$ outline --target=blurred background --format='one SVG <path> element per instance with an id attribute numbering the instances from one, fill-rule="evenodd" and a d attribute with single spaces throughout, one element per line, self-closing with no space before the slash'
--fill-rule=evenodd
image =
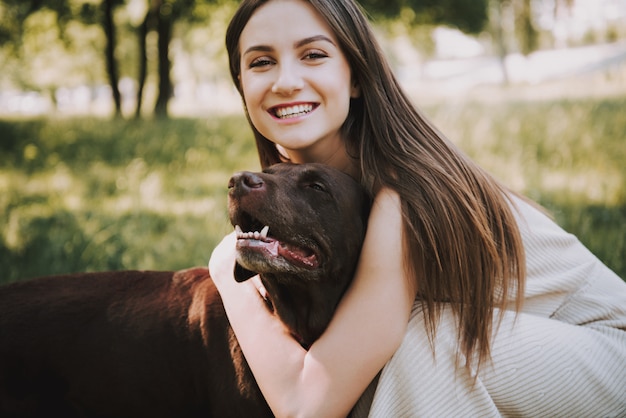
<path id="1" fill-rule="evenodd" d="M 224 44 L 224 30 L 238 3 L 232 0 L 0 0 L 0 283 L 49 274 L 82 271 L 129 269 L 171 270 L 206 264 L 214 245 L 231 230 L 226 213 L 226 183 L 234 171 L 259 169 L 252 136 L 242 111 L 240 100 L 230 81 Z M 377 37 L 403 86 L 415 103 L 454 142 L 500 180 L 546 206 L 560 225 L 574 234 L 619 275 L 626 279 L 626 0 L 364 0 L 360 2 L 375 25 Z"/>

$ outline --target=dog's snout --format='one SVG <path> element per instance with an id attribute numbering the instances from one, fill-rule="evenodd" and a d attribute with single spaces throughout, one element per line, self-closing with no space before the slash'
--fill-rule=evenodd
<path id="1" fill-rule="evenodd" d="M 239 190 L 244 192 L 248 192 L 253 190 L 257 190 L 264 189 L 265 183 L 262 178 L 258 175 L 254 173 L 250 172 L 241 172 L 232 176 L 230 180 L 228 185 L 229 189 Z"/>

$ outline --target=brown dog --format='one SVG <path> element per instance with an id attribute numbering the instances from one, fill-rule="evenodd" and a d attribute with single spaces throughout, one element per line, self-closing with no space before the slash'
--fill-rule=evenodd
<path id="1" fill-rule="evenodd" d="M 42 278 L 4 286 L 0 291 L 0 417 L 247 417 L 272 415 L 249 370 L 226 318 L 219 295 L 205 267 L 175 272 L 128 271 L 79 274 Z M 344 174 L 321 165 L 301 165 L 279 164 L 261 173 L 238 173 L 229 182 L 229 215 L 238 232 L 238 254 L 237 281 L 245 280 L 257 271 L 268 292 L 268 308 L 274 311 L 303 346 L 307 347 L 323 332 L 354 271 L 365 230 L 370 201 L 357 183 Z"/>

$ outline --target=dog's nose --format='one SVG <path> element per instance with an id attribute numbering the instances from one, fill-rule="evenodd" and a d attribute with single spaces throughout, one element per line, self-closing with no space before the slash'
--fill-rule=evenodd
<path id="1" fill-rule="evenodd" d="M 254 173 L 250 172 L 240 172 L 233 175 L 229 181 L 228 188 L 231 189 L 240 190 L 244 192 L 249 192 L 255 190 L 263 189 L 265 186 L 263 179 L 258 175 Z"/>

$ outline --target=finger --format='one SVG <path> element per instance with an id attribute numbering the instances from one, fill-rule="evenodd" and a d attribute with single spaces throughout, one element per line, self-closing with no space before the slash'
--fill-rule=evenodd
<path id="1" fill-rule="evenodd" d="M 232 276 L 236 259 L 236 236 L 234 232 L 225 236 L 220 243 L 216 246 L 211 255 L 209 262 L 209 269 L 211 276 L 217 278 L 222 277 L 223 274 L 228 274 Z"/>

